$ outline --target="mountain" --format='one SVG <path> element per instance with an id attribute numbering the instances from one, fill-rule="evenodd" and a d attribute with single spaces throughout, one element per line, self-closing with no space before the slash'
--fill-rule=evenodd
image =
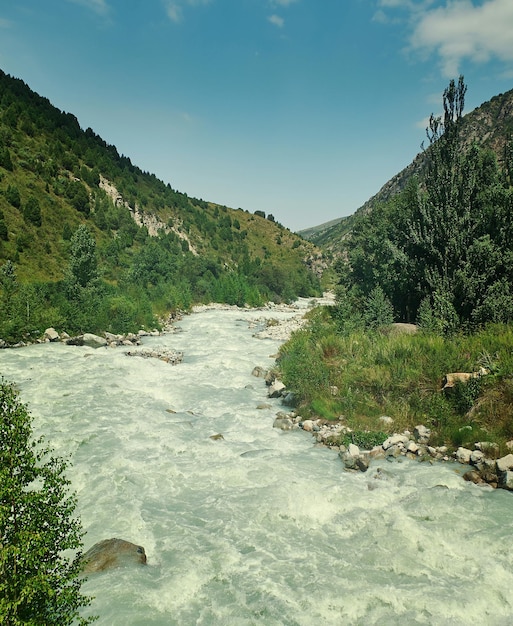
<path id="1" fill-rule="evenodd" d="M 338 224 L 347 218 L 343 217 L 341 218 L 337 218 L 321 224 L 316 226 L 311 227 L 302 230 L 296 231 L 298 235 L 308 240 L 313 237 L 321 235 L 325 231 Z"/>
<path id="2" fill-rule="evenodd" d="M 481 147 L 492 150 L 497 156 L 499 164 L 503 164 L 504 160 L 506 147 L 513 136 L 513 89 L 503 94 L 498 95 L 462 117 L 460 135 L 463 139 L 463 145 L 468 147 L 474 142 Z M 373 196 L 357 209 L 354 215 L 371 211 L 374 206 L 386 202 L 403 190 L 411 178 L 416 175 L 422 177 L 426 161 L 427 150 L 419 153 L 409 165 L 393 177 Z M 338 247 L 336 243 L 342 241 L 352 227 L 352 215 L 347 218 L 341 218 L 338 223 L 322 225 L 308 229 L 303 236 L 324 249 L 336 251 Z"/>
<path id="3" fill-rule="evenodd" d="M 70 267 L 74 254 L 83 254 L 73 238 L 80 226 L 85 227 L 95 249 L 94 261 L 98 278 L 114 309 L 116 297 L 126 310 L 141 302 L 155 313 L 163 314 L 172 309 L 185 308 L 193 302 L 217 300 L 240 304 L 257 304 L 269 299 L 290 300 L 300 295 L 309 297 L 319 294 L 319 280 L 311 268 L 317 263 L 318 249 L 265 214 L 233 209 L 189 196 L 140 168 L 97 135 L 91 128 L 83 129 L 74 115 L 61 111 L 19 79 L 11 77 L 0 70 L 0 270 L 0 307 L 6 319 L 6 308 L 20 306 L 20 302 L 7 303 L 11 292 L 32 300 L 31 312 L 38 302 L 49 310 L 56 309 L 54 322 L 63 328 L 71 323 L 68 315 Z M 36 296 L 26 296 L 29 285 Z"/>

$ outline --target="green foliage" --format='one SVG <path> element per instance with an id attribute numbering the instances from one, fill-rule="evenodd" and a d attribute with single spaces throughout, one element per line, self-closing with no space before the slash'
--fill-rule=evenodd
<path id="1" fill-rule="evenodd" d="M 471 425 L 474 435 L 481 433 L 486 440 L 506 441 L 513 433 L 511 414 L 513 398 L 513 329 L 509 326 L 495 325 L 486 327 L 472 335 L 431 333 L 426 330 L 412 335 L 369 333 L 358 331 L 339 333 L 338 319 L 331 319 L 327 311 L 312 314 L 310 324 L 294 335 L 281 347 L 278 364 L 283 381 L 296 396 L 301 412 L 330 419 L 343 417 L 346 424 L 356 431 L 382 432 L 381 415 L 393 417 L 393 427 L 396 432 L 422 423 L 434 430 L 433 440 L 440 444 L 456 445 L 461 428 Z M 489 374 L 473 379 L 466 385 L 457 386 L 450 392 L 442 392 L 444 375 L 451 372 L 478 372 L 483 366 Z"/>
<path id="2" fill-rule="evenodd" d="M 91 598 L 83 595 L 80 590 L 83 580 L 80 576 L 80 555 L 82 531 L 80 522 L 75 516 L 76 496 L 69 491 L 69 481 L 65 475 L 67 465 L 65 461 L 53 455 L 51 448 L 43 446 L 42 440 L 32 441 L 31 417 L 11 385 L 1 380 L 0 385 L 0 622 L 6 626 L 33 624 L 62 626 L 76 623 L 85 625 L 95 620 L 80 618 L 80 610 L 91 604 Z M 74 550 L 74 558 L 64 555 Z"/>
<path id="3" fill-rule="evenodd" d="M 450 298 L 451 298 L 449 293 L 436 290 L 431 296 L 426 296 L 420 305 L 417 319 L 417 323 L 423 331 L 443 335 L 449 335 L 455 332 L 459 326 L 459 321 L 458 316 Z"/>
<path id="4" fill-rule="evenodd" d="M 365 302 L 364 319 L 368 328 L 375 329 L 389 325 L 393 323 L 393 308 L 391 302 L 386 296 L 382 288 L 378 286 L 371 291 Z"/>
<path id="5" fill-rule="evenodd" d="M 9 150 L 7 146 L 0 146 L 0 166 L 10 171 L 14 170 Z"/>
<path id="6" fill-rule="evenodd" d="M 6 224 L 3 218 L 0 217 L 0 240 L 7 241 L 9 238 L 8 229 Z"/>
<path id="7" fill-rule="evenodd" d="M 443 94 L 444 118 L 431 116 L 427 133 L 430 144 L 423 154 L 422 166 L 417 178 L 411 178 L 404 190 L 386 203 L 355 215 L 350 235 L 344 239 L 346 261 L 338 263 L 340 285 L 350 293 L 357 290 L 361 297 L 368 297 L 375 288 L 380 287 L 401 321 L 418 321 L 425 328 L 444 334 L 494 321 L 508 322 L 513 320 L 513 255 L 510 250 L 513 237 L 513 219 L 511 209 L 513 190 L 506 166 L 501 169 L 493 153 L 474 144 L 469 145 L 466 136 L 462 134 L 466 87 L 461 76 L 458 82 L 452 81 Z"/>
<path id="8" fill-rule="evenodd" d="M 86 287 L 98 278 L 96 251 L 96 244 L 93 237 L 85 225 L 81 225 L 72 236 L 70 252 L 71 252 L 70 263 L 69 269 L 71 281 L 77 284 L 81 287 Z"/>
<path id="9" fill-rule="evenodd" d="M 369 431 L 355 430 L 342 436 L 340 443 L 346 447 L 353 443 L 361 449 L 366 450 L 371 450 L 373 447 L 381 445 L 388 437 L 386 433 L 379 431 Z"/>
<path id="10" fill-rule="evenodd" d="M 19 209 L 21 206 L 21 198 L 19 190 L 16 185 L 8 185 L 5 194 L 6 200 L 14 207 Z"/>
<path id="11" fill-rule="evenodd" d="M 23 215 L 26 221 L 34 225 L 35 226 L 40 227 L 42 223 L 42 218 L 41 209 L 38 201 L 36 197 L 30 196 L 23 210 Z"/>

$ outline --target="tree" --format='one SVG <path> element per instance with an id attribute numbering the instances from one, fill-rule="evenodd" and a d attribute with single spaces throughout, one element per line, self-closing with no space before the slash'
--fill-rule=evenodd
<path id="1" fill-rule="evenodd" d="M 96 251 L 96 244 L 93 237 L 85 225 L 81 224 L 71 238 L 71 256 L 69 270 L 72 281 L 82 287 L 86 287 L 98 277 Z"/>
<path id="2" fill-rule="evenodd" d="M 64 476 L 68 463 L 52 454 L 52 450 L 43 444 L 42 440 L 32 441 L 31 418 L 25 405 L 20 402 L 14 387 L 1 379 L 0 384 L 0 622 L 5 626 L 17 626 L 23 624 L 47 626 L 60 626 L 76 623 L 83 625 L 91 623 L 95 618 L 80 618 L 79 610 L 90 605 L 91 599 L 81 593 L 80 563 L 82 530 L 80 522 L 74 515 L 77 497 L 69 491 L 69 480 Z M 64 551 L 75 551 L 75 557 L 64 556 Z"/>
<path id="3" fill-rule="evenodd" d="M 0 167 L 2 167 L 7 170 L 12 171 L 13 171 L 13 164 L 11 158 L 10 153 L 8 148 L 4 146 L 5 147 L 0 147 Z"/>
<path id="4" fill-rule="evenodd" d="M 16 273 L 16 268 L 14 264 L 11 260 L 7 260 L 5 264 L 0 267 L 0 286 L 2 289 L 2 293 L 3 297 L 0 301 L 0 310 L 4 309 L 4 312 L 8 317 L 11 313 L 13 295 L 14 295 L 19 286 Z"/>
<path id="5" fill-rule="evenodd" d="M 21 206 L 21 198 L 19 190 L 16 185 L 8 185 L 5 194 L 6 200 L 14 207 L 19 209 Z"/>
<path id="6" fill-rule="evenodd" d="M 25 220 L 39 227 L 42 223 L 42 217 L 40 205 L 38 200 L 35 196 L 31 196 L 28 200 L 23 210 L 23 215 Z"/>
<path id="7" fill-rule="evenodd" d="M 386 296 L 382 288 L 379 286 L 373 289 L 365 301 L 365 307 L 363 316 L 367 327 L 374 329 L 389 325 L 393 323 L 394 316 L 393 313 L 393 307 L 390 301 Z"/>

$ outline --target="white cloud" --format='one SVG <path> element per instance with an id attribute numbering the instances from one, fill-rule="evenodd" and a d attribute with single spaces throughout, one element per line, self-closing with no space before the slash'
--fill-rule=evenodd
<path id="1" fill-rule="evenodd" d="M 94 11 L 99 14 L 104 15 L 108 13 L 109 9 L 106 0 L 67 0 L 70 2 L 81 5 Z"/>
<path id="2" fill-rule="evenodd" d="M 268 17 L 268 21 L 272 24 L 280 28 L 284 27 L 284 19 L 281 17 L 275 14 L 272 15 Z"/>
<path id="3" fill-rule="evenodd" d="M 274 6 L 279 6 L 286 7 L 298 1 L 299 0 L 271 0 L 271 5 Z"/>
<path id="4" fill-rule="evenodd" d="M 173 22 L 177 23 L 181 21 L 183 17 L 183 13 L 182 8 L 178 3 L 174 2 L 167 2 L 165 7 L 167 15 Z"/>
<path id="5" fill-rule="evenodd" d="M 488 0 L 478 7 L 469 0 L 455 0 L 442 7 L 426 11 L 417 22 L 410 40 L 411 49 L 429 52 L 438 52 L 443 73 L 447 76 L 458 75 L 460 63 L 466 58 L 476 63 L 484 63 L 494 58 L 509 64 L 513 64 L 513 0 Z"/>
<path id="6" fill-rule="evenodd" d="M 182 21 L 184 16 L 184 8 L 189 7 L 194 7 L 203 6 L 208 4 L 213 0 L 165 0 L 164 4 L 166 12 L 169 18 L 172 22 L 178 23 Z"/>
<path id="7" fill-rule="evenodd" d="M 417 11 L 422 10 L 433 4 L 434 0 L 378 0 L 378 6 L 388 8 L 404 8 L 411 11 Z"/>

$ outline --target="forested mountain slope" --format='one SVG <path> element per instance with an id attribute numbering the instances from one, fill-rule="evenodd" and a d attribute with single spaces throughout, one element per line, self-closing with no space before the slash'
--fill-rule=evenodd
<path id="1" fill-rule="evenodd" d="M 176 308 L 186 308 L 193 301 L 219 300 L 241 304 L 256 304 L 268 299 L 289 300 L 299 295 L 310 296 L 319 292 L 318 278 L 309 270 L 317 255 L 315 247 L 264 214 L 232 209 L 188 196 L 139 168 L 90 129 L 83 130 L 75 117 L 56 108 L 45 98 L 35 93 L 22 81 L 0 72 L 0 254 L 3 318 L 0 322 L 0 336 L 41 330 L 39 325 L 51 323 L 74 330 L 65 302 L 70 303 L 70 280 L 76 277 L 70 269 L 74 257 L 85 252 L 73 238 L 79 228 L 91 238 L 84 243 L 92 246 L 94 270 L 84 286 L 101 285 L 99 300 L 107 308 L 106 319 L 115 320 L 117 308 L 125 311 L 110 327 L 117 328 L 133 316 L 134 303 L 140 303 L 146 314 L 135 315 L 139 324 L 150 318 L 148 311 L 163 313 Z M 20 298 L 30 304 L 29 320 L 24 324 L 11 312 L 23 306 Z M 55 319 L 43 320 L 37 312 L 40 308 L 55 309 Z"/>
<path id="2" fill-rule="evenodd" d="M 460 137 L 462 149 L 467 149 L 473 143 L 483 149 L 488 149 L 495 153 L 500 167 L 504 166 L 510 140 L 513 135 L 513 89 L 505 93 L 497 95 L 461 118 Z M 354 215 L 371 211 L 376 206 L 389 201 L 403 190 L 414 176 L 422 177 L 425 171 L 429 147 L 417 155 L 413 162 L 392 178 L 373 196 L 352 215 L 329 228 L 315 232 L 307 238 L 327 250 L 335 252 L 340 251 L 340 244 L 352 227 Z"/>

